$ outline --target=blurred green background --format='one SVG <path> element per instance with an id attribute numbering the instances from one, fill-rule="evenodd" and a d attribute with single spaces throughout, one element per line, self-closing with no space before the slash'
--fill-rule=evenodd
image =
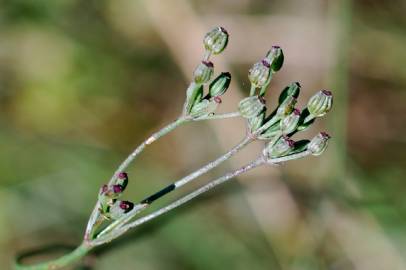
<path id="1" fill-rule="evenodd" d="M 317 90 L 329 87 L 335 94 L 334 108 L 330 114 L 302 136 L 311 137 L 323 128 L 333 135 L 330 147 L 322 157 L 295 161 L 276 168 L 263 168 L 238 179 L 169 214 L 122 237 L 112 244 L 96 250 L 78 269 L 285 269 L 406 269 L 406 160 L 405 156 L 406 88 L 406 1 L 352 0 L 329 1 L 205 0 L 142 1 L 138 0 L 0 0 L 0 269 L 9 269 L 14 255 L 24 250 L 52 244 L 75 245 L 80 243 L 87 218 L 94 204 L 99 186 L 106 182 L 115 168 L 133 148 L 151 133 L 178 116 L 193 69 L 203 54 L 202 35 L 214 26 L 222 25 L 230 32 L 230 44 L 224 53 L 213 58 L 217 72 L 228 70 L 232 72 L 235 83 L 224 98 L 222 111 L 234 111 L 238 101 L 249 89 L 247 71 L 274 43 L 285 49 L 285 67 L 274 77 L 267 99 L 272 105 L 281 88 L 293 81 L 300 81 L 303 87 L 300 106 Z M 130 189 L 125 197 L 135 201 L 212 160 L 238 142 L 244 135 L 244 123 L 240 120 L 220 120 L 213 123 L 194 123 L 181 127 L 148 149 L 130 169 Z M 260 145 L 256 145 L 202 179 L 200 184 L 248 161 L 257 155 Z M 180 196 L 182 190 L 156 205 Z"/>

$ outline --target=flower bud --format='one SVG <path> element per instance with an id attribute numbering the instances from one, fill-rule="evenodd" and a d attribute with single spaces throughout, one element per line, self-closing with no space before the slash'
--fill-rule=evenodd
<path id="1" fill-rule="evenodd" d="M 321 132 L 315 136 L 310 142 L 307 146 L 307 150 L 309 150 L 313 155 L 317 156 L 322 154 L 327 147 L 328 143 L 328 140 L 332 137 L 325 132 Z"/>
<path id="2" fill-rule="evenodd" d="M 117 177 L 116 184 L 121 186 L 124 191 L 128 184 L 128 174 L 124 172 L 122 172 L 117 175 Z"/>
<path id="3" fill-rule="evenodd" d="M 288 137 L 282 136 L 284 137 L 280 137 L 276 143 L 271 142 L 267 144 L 267 145 L 263 151 L 264 156 L 268 158 L 275 158 L 287 155 L 290 151 L 294 149 L 294 141 L 288 138 Z"/>
<path id="4" fill-rule="evenodd" d="M 280 121 L 280 130 L 283 132 L 281 133 L 286 135 L 290 133 L 295 131 L 298 125 L 300 118 L 300 112 L 298 109 L 294 109 L 292 113 Z"/>
<path id="5" fill-rule="evenodd" d="M 314 117 L 320 117 L 326 114 L 331 109 L 333 101 L 333 97 L 331 91 L 325 90 L 321 90 L 311 97 L 307 105 L 307 108 L 310 114 Z"/>
<path id="6" fill-rule="evenodd" d="M 223 72 L 212 81 L 209 86 L 209 93 L 211 97 L 214 97 L 223 95 L 225 93 L 229 86 L 231 81 L 231 74 L 228 72 Z"/>
<path id="7" fill-rule="evenodd" d="M 202 61 L 196 68 L 194 71 L 193 76 L 195 82 L 199 84 L 203 84 L 208 82 L 211 78 L 212 75 L 214 71 L 214 66 L 212 62 L 208 61 Z"/>
<path id="8" fill-rule="evenodd" d="M 269 62 L 266 58 L 261 61 L 254 64 L 249 71 L 248 77 L 252 85 L 253 85 L 258 88 L 265 86 L 267 82 L 271 75 L 270 68 L 271 67 Z"/>
<path id="9" fill-rule="evenodd" d="M 277 110 L 276 115 L 282 118 L 288 115 L 292 112 L 297 101 L 297 100 L 295 97 L 291 96 L 287 96 L 283 103 L 279 105 L 279 106 Z"/>
<path id="10" fill-rule="evenodd" d="M 261 127 L 264 121 L 265 117 L 266 110 L 263 110 L 258 116 L 254 117 L 248 119 L 248 124 L 250 132 L 252 133 L 254 132 Z"/>
<path id="11" fill-rule="evenodd" d="M 283 65 L 284 59 L 284 55 L 282 49 L 278 46 L 272 46 L 271 50 L 267 53 L 266 57 L 269 61 L 271 64 L 271 70 L 274 72 L 276 72 L 280 70 Z"/>
<path id="12" fill-rule="evenodd" d="M 191 110 L 194 105 L 200 102 L 203 96 L 203 86 L 200 84 L 199 84 L 192 82 L 186 91 L 186 101 L 184 107 L 184 113 L 190 113 Z"/>
<path id="13" fill-rule="evenodd" d="M 250 118 L 255 117 L 260 114 L 263 109 L 265 106 L 264 102 L 257 96 L 250 96 L 240 101 L 239 106 L 239 111 L 241 115 L 245 118 Z"/>
<path id="14" fill-rule="evenodd" d="M 279 104 L 282 104 L 285 100 L 286 98 L 290 96 L 291 97 L 298 98 L 300 91 L 301 86 L 299 82 L 293 82 L 282 91 L 279 97 L 279 101 L 278 99 Z"/>
<path id="15" fill-rule="evenodd" d="M 216 27 L 206 34 L 203 41 L 206 50 L 207 50 L 214 54 L 218 54 L 222 52 L 226 47 L 228 42 L 229 36 L 226 30 L 222 27 Z"/>
<path id="16" fill-rule="evenodd" d="M 194 105 L 190 113 L 190 117 L 191 116 L 194 118 L 204 117 L 214 113 L 217 108 L 218 104 L 215 100 L 210 101 L 206 99 L 205 99 L 200 102 Z"/>
<path id="17" fill-rule="evenodd" d="M 116 220 L 120 218 L 130 211 L 134 208 L 134 204 L 132 202 L 126 201 L 122 201 L 118 200 L 113 203 L 114 204 L 110 207 L 108 215 L 114 220 Z"/>

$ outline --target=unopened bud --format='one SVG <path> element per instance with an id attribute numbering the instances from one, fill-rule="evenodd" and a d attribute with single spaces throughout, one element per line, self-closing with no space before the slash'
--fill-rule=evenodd
<path id="1" fill-rule="evenodd" d="M 199 84 L 203 84 L 208 82 L 211 78 L 212 75 L 214 71 L 214 66 L 212 62 L 208 61 L 202 61 L 196 68 L 194 71 L 193 76 L 195 82 Z"/>
<path id="2" fill-rule="evenodd" d="M 228 72 L 223 72 L 212 81 L 209 86 L 209 93 L 211 97 L 214 97 L 223 95 L 225 93 L 229 86 L 231 81 L 231 74 Z"/>
<path id="3" fill-rule="evenodd" d="M 190 113 L 190 117 L 191 116 L 194 118 L 204 117 L 214 113 L 217 108 L 218 104 L 215 100 L 210 101 L 206 99 L 205 99 L 200 102 L 194 105 Z"/>
<path id="4" fill-rule="evenodd" d="M 321 132 L 315 136 L 310 142 L 307 146 L 307 150 L 309 150 L 313 155 L 317 156 L 322 154 L 327 147 L 328 145 L 328 140 L 332 137 L 325 132 Z"/>
<path id="5" fill-rule="evenodd" d="M 124 172 L 122 172 L 117 175 L 117 177 L 116 184 L 121 186 L 123 190 L 127 187 L 128 183 L 128 174 Z"/>
<path id="6" fill-rule="evenodd" d="M 280 104 L 276 112 L 277 116 L 281 117 L 281 118 L 286 116 L 290 114 L 293 110 L 295 105 L 296 105 L 297 100 L 295 97 L 291 96 L 287 96 L 285 100 L 284 100 L 282 104 Z"/>
<path id="7" fill-rule="evenodd" d="M 298 109 L 294 109 L 292 113 L 284 118 L 280 121 L 280 129 L 282 132 L 282 134 L 286 135 L 290 133 L 295 131 L 298 125 L 300 118 L 300 112 Z"/>
<path id="8" fill-rule="evenodd" d="M 253 85 L 258 88 L 265 86 L 267 82 L 271 75 L 270 70 L 270 65 L 269 60 L 266 58 L 261 61 L 254 64 L 249 71 L 248 77 L 252 85 Z"/>
<path id="9" fill-rule="evenodd" d="M 278 46 L 272 46 L 271 50 L 267 53 L 266 58 L 270 60 L 269 61 L 271 64 L 271 70 L 274 72 L 276 72 L 280 70 L 283 65 L 284 59 L 284 55 L 282 49 Z"/>
<path id="10" fill-rule="evenodd" d="M 194 82 L 192 82 L 186 91 L 186 100 L 184 109 L 184 113 L 190 113 L 191 110 L 194 105 L 200 102 L 203 96 L 203 86 Z"/>
<path id="11" fill-rule="evenodd" d="M 257 96 L 250 96 L 240 101 L 239 106 L 239 111 L 241 115 L 242 116 L 249 119 L 258 115 L 259 115 L 265 106 L 264 102 Z"/>
<path id="12" fill-rule="evenodd" d="M 203 42 L 206 50 L 207 50 L 214 54 L 218 54 L 222 52 L 226 47 L 228 42 L 229 36 L 226 30 L 222 27 L 216 27 L 205 35 Z"/>
<path id="13" fill-rule="evenodd" d="M 294 149 L 294 141 L 288 138 L 288 137 L 282 136 L 284 137 L 280 137 L 276 143 L 271 142 L 267 144 L 267 145 L 263 151 L 264 156 L 268 158 L 275 158 L 287 155 L 288 153 Z"/>
<path id="14" fill-rule="evenodd" d="M 320 117 L 326 114 L 331 109 L 333 101 L 333 97 L 331 91 L 325 90 L 321 90 L 311 97 L 307 105 L 307 108 L 310 114 L 314 117 Z"/>
<path id="15" fill-rule="evenodd" d="M 298 97 L 300 93 L 301 86 L 299 82 L 293 82 L 282 91 L 279 97 L 279 101 L 278 99 L 279 104 L 282 104 L 285 100 L 286 98 L 290 96 L 291 97 L 298 98 Z"/>
<path id="16" fill-rule="evenodd" d="M 116 220 L 120 218 L 130 211 L 134 208 L 134 204 L 132 202 L 126 201 L 122 201 L 116 200 L 110 208 L 109 211 L 109 216 L 114 220 Z"/>

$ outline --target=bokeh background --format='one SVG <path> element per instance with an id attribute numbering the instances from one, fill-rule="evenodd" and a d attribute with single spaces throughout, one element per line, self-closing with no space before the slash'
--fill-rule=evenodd
<path id="1" fill-rule="evenodd" d="M 89 214 L 94 204 L 99 186 L 106 182 L 117 165 L 132 149 L 152 132 L 178 116 L 192 72 L 203 53 L 201 41 L 205 31 L 222 24 L 231 34 L 229 46 L 224 53 L 213 58 L 216 72 L 231 71 L 235 82 L 223 100 L 221 112 L 235 111 L 237 102 L 248 92 L 247 70 L 253 63 L 262 58 L 271 45 L 280 45 L 285 51 L 285 66 L 275 77 L 268 95 L 268 104 L 273 104 L 281 89 L 294 80 L 302 84 L 301 107 L 316 90 L 327 88 L 335 93 L 334 109 L 302 136 L 310 138 L 320 130 L 327 130 L 334 136 L 324 156 L 294 161 L 279 167 L 258 169 L 126 235 L 110 245 L 98 249 L 75 269 L 259 269 L 329 269 L 340 270 L 406 269 L 406 161 L 405 157 L 406 83 L 406 1 L 352 0 L 289 0 L 285 1 L 213 0 L 110 0 L 0 0 L 0 269 L 9 269 L 14 256 L 23 250 L 54 244 L 73 246 L 79 244 Z M 194 123 L 183 126 L 149 148 L 130 169 L 130 186 L 125 198 L 136 201 L 215 158 L 238 142 L 245 135 L 244 122 L 240 120 L 219 120 L 214 122 Z M 253 159 L 263 145 L 257 144 L 187 188 L 157 203 L 155 208 L 221 174 Z"/>

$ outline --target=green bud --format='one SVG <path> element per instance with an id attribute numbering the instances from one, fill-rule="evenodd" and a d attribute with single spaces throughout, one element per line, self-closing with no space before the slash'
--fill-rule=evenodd
<path id="1" fill-rule="evenodd" d="M 309 150 L 312 154 L 313 155 L 317 156 L 320 155 L 324 152 L 328 145 L 328 140 L 332 137 L 325 132 L 321 132 L 315 136 L 310 142 L 307 146 L 307 150 Z"/>
<path id="2" fill-rule="evenodd" d="M 203 84 L 208 82 L 211 78 L 214 71 L 214 66 L 212 62 L 208 61 L 202 61 L 196 68 L 193 73 L 194 81 L 199 84 Z"/>
<path id="3" fill-rule="evenodd" d="M 283 136 L 278 139 L 276 143 L 270 142 L 267 144 L 263 151 L 264 156 L 267 158 L 274 158 L 281 157 L 286 155 L 294 149 L 294 141 L 288 138 L 288 137 Z"/>
<path id="4" fill-rule="evenodd" d="M 209 93 L 211 97 L 214 97 L 223 95 L 225 93 L 229 86 L 231 81 L 231 74 L 228 72 L 223 72 L 212 81 L 209 86 Z"/>
<path id="5" fill-rule="evenodd" d="M 239 111 L 241 115 L 245 118 L 250 118 L 258 116 L 264 108 L 265 106 L 264 102 L 257 96 L 250 96 L 240 101 L 239 106 Z"/>
<path id="6" fill-rule="evenodd" d="M 327 90 L 321 90 L 311 97 L 307 105 L 307 108 L 310 114 L 314 117 L 320 117 L 326 114 L 331 109 L 333 101 L 333 97 L 331 92 Z"/>
<path id="7" fill-rule="evenodd" d="M 206 34 L 203 41 L 206 50 L 207 50 L 214 54 L 218 54 L 222 52 L 226 47 L 228 42 L 229 36 L 226 30 L 222 27 L 216 27 Z"/>
<path id="8" fill-rule="evenodd" d="M 186 91 L 186 101 L 184 111 L 186 113 L 190 113 L 191 110 L 194 105 L 200 102 L 203 96 L 203 86 L 194 82 L 192 82 L 189 86 Z"/>
<path id="9" fill-rule="evenodd" d="M 131 211 L 134 207 L 134 204 L 131 202 L 127 201 L 123 201 L 117 200 L 111 206 L 108 212 L 108 215 L 111 219 L 116 220 L 122 217 L 127 213 Z"/>
<path id="10" fill-rule="evenodd" d="M 266 110 L 262 110 L 264 111 L 258 115 L 259 116 L 253 117 L 248 119 L 248 124 L 250 132 L 252 133 L 254 132 L 261 127 L 264 121 L 265 117 Z"/>
<path id="11" fill-rule="evenodd" d="M 280 121 L 276 121 L 275 123 L 268 128 L 258 136 L 258 139 L 265 140 L 269 140 L 275 137 L 276 136 L 280 136 L 281 134 L 280 127 Z M 267 123 L 265 122 L 263 125 L 264 125 Z"/>
<path id="12" fill-rule="evenodd" d="M 282 118 L 288 115 L 293 111 L 294 107 L 296 104 L 297 100 L 295 97 L 291 96 L 287 96 L 285 100 L 284 100 L 282 104 L 280 104 L 277 110 L 276 115 L 281 118 Z"/>
<path id="13" fill-rule="evenodd" d="M 213 113 L 214 113 L 217 108 L 218 104 L 215 100 L 211 100 L 205 99 L 200 102 L 195 104 L 192 109 L 190 113 L 190 117 L 191 116 L 194 118 L 204 117 L 208 116 Z"/>
<path id="14" fill-rule="evenodd" d="M 278 99 L 279 104 L 282 104 L 285 100 L 286 98 L 290 96 L 291 97 L 298 98 L 300 91 L 301 86 L 299 82 L 293 82 L 282 91 L 279 97 L 279 101 Z"/>
<path id="15" fill-rule="evenodd" d="M 284 118 L 280 121 L 280 129 L 282 133 L 282 134 L 286 135 L 290 133 L 295 131 L 298 126 L 299 121 L 300 117 L 300 112 L 298 109 L 294 109 L 292 113 Z"/>
<path id="16" fill-rule="evenodd" d="M 283 65 L 284 61 L 284 55 L 282 49 L 278 46 L 272 46 L 271 50 L 267 53 L 266 57 L 269 61 L 271 64 L 271 70 L 274 72 L 276 72 L 280 70 Z"/>
<path id="17" fill-rule="evenodd" d="M 265 86 L 267 82 L 271 75 L 270 68 L 270 64 L 266 58 L 262 60 L 261 61 L 254 64 L 249 71 L 248 77 L 252 85 L 258 88 Z"/>

